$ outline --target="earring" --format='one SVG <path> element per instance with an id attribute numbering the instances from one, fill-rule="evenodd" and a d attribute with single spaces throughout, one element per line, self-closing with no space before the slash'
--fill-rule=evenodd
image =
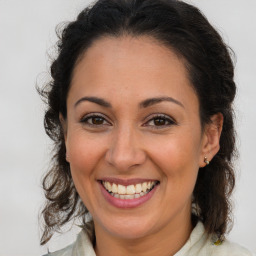
<path id="1" fill-rule="evenodd" d="M 204 163 L 205 161 L 206 165 L 209 165 L 210 163 L 210 161 L 208 161 L 207 157 L 204 157 Z"/>
<path id="2" fill-rule="evenodd" d="M 69 156 L 66 152 L 66 160 L 68 163 L 69 159 Z"/>

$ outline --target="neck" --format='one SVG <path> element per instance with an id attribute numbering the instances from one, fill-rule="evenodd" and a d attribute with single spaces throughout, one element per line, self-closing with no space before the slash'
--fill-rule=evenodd
<path id="1" fill-rule="evenodd" d="M 142 238 L 130 239 L 119 238 L 108 233 L 95 223 L 96 242 L 95 251 L 97 256 L 108 256 L 112 255 L 127 256 L 151 256 L 155 255 L 164 256 L 169 256 L 173 255 L 179 251 L 188 239 L 192 230 L 192 224 L 189 218 L 185 223 L 183 218 L 183 220 L 176 222 L 170 223 L 160 230 Z"/>

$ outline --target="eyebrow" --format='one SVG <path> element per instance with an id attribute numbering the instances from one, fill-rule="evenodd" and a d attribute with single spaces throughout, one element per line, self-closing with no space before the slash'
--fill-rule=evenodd
<path id="1" fill-rule="evenodd" d="M 74 107 L 75 107 L 81 103 L 82 102 L 87 101 L 92 102 L 104 107 L 110 108 L 112 107 L 110 103 L 101 98 L 95 97 L 84 97 L 80 99 L 75 103 Z"/>
<path id="2" fill-rule="evenodd" d="M 140 108 L 145 108 L 153 105 L 156 104 L 166 101 L 174 103 L 184 108 L 185 108 L 183 104 L 179 101 L 171 97 L 155 97 L 157 98 L 152 98 L 144 100 L 144 101 L 139 104 Z"/>
<path id="3" fill-rule="evenodd" d="M 157 104 L 165 101 L 174 103 L 184 108 L 185 108 L 183 104 L 179 101 L 171 97 L 158 97 L 154 98 L 150 98 L 143 101 L 139 104 L 139 107 L 142 108 L 146 108 L 155 104 Z M 109 108 L 112 108 L 112 105 L 108 102 L 101 98 L 95 97 L 84 97 L 80 99 L 75 103 L 74 107 L 76 107 L 82 102 L 87 101 L 98 104 L 98 105 Z"/>

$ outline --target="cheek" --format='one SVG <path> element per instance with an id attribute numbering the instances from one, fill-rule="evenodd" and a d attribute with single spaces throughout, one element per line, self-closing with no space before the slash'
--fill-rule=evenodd
<path id="1" fill-rule="evenodd" d="M 149 155 L 150 154 L 157 165 L 162 167 L 160 168 L 165 171 L 165 175 L 169 176 L 178 175 L 189 174 L 193 170 L 198 170 L 199 148 L 199 139 L 195 139 L 195 137 L 188 134 L 182 133 L 183 134 L 176 134 L 167 138 L 164 137 L 159 139 L 158 137 L 153 143 L 151 140 L 151 145 L 154 145 L 154 147 L 151 146 Z"/>
<path id="2" fill-rule="evenodd" d="M 103 152 L 102 147 L 99 146 L 99 140 L 95 139 L 91 139 L 83 133 L 72 133 L 67 142 L 67 148 L 69 155 L 69 159 L 72 178 L 74 182 L 77 191 L 88 210 L 92 209 L 93 202 L 96 180 L 96 173 L 97 167 L 100 163 Z"/>
<path id="3" fill-rule="evenodd" d="M 67 149 L 69 156 L 70 162 L 73 172 L 80 173 L 80 175 L 87 174 L 91 172 L 100 160 L 103 154 L 104 154 L 104 150 L 102 146 L 102 142 L 101 138 L 95 138 L 95 135 L 92 139 L 90 136 L 85 136 L 84 132 L 83 131 L 81 132 L 71 133 L 67 141 Z"/>

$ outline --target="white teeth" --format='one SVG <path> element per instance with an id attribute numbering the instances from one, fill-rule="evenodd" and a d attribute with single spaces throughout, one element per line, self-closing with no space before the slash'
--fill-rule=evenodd
<path id="1" fill-rule="evenodd" d="M 109 192 L 112 192 L 112 187 L 110 183 L 108 182 L 106 182 L 106 187 Z"/>
<path id="2" fill-rule="evenodd" d="M 136 190 L 135 192 L 135 186 L 134 185 L 131 185 L 127 186 L 126 190 L 126 194 L 131 195 L 135 194 Z"/>
<path id="3" fill-rule="evenodd" d="M 114 183 L 113 182 L 112 189 L 113 194 L 114 193 L 118 193 L 118 188 L 116 184 Z"/>
<path id="4" fill-rule="evenodd" d="M 124 185 L 112 183 L 112 186 L 110 182 L 106 181 L 102 181 L 102 183 L 106 190 L 113 196 L 117 198 L 124 199 L 131 199 L 138 198 L 147 194 L 157 183 L 156 181 L 152 181 L 140 183 L 133 185 L 124 186 Z"/>
<path id="5" fill-rule="evenodd" d="M 126 187 L 122 185 L 118 184 L 117 188 L 118 186 L 118 194 L 126 194 Z"/>
<path id="6" fill-rule="evenodd" d="M 147 182 L 143 182 L 142 185 L 142 191 L 145 192 L 147 191 L 148 187 L 147 186 Z"/>
<path id="7" fill-rule="evenodd" d="M 134 196 L 136 195 L 124 195 L 124 199 L 134 199 Z"/>
<path id="8" fill-rule="evenodd" d="M 140 193 L 142 191 L 142 187 L 141 184 L 136 184 L 135 188 L 135 192 L 138 193 Z"/>

